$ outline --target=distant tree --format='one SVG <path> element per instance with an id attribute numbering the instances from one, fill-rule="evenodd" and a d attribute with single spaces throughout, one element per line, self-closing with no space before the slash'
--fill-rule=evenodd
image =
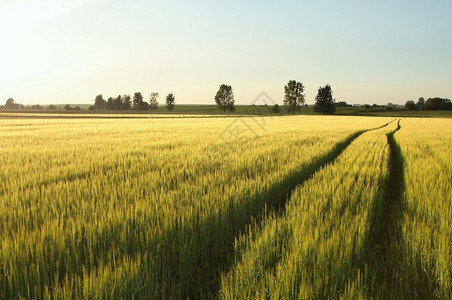
<path id="1" fill-rule="evenodd" d="M 70 111 L 68 110 L 73 110 L 73 108 L 68 104 L 67 103 L 64 107 L 64 109 Z"/>
<path id="2" fill-rule="evenodd" d="M 404 106 L 406 110 L 415 110 L 417 109 L 416 105 L 413 100 L 410 100 L 406 102 Z"/>
<path id="3" fill-rule="evenodd" d="M 90 105 L 88 109 L 91 111 L 94 111 L 95 109 L 95 108 L 92 104 L 91 107 Z"/>
<path id="4" fill-rule="evenodd" d="M 115 101 L 113 97 L 109 97 L 107 101 L 106 109 L 109 110 L 113 110 L 115 107 Z"/>
<path id="5" fill-rule="evenodd" d="M 341 102 L 336 102 L 334 103 L 335 107 L 351 107 L 352 105 L 346 103 L 348 102 L 343 101 L 339 101 Z"/>
<path id="6" fill-rule="evenodd" d="M 232 88 L 230 85 L 222 84 L 219 89 L 215 97 L 215 101 L 219 109 L 224 112 L 227 110 L 231 112 L 235 110 L 234 102 L 235 104 L 234 97 Z"/>
<path id="7" fill-rule="evenodd" d="M 76 106 L 72 109 L 75 110 L 80 111 L 81 110 L 80 106 Z"/>
<path id="8" fill-rule="evenodd" d="M 371 107 L 371 105 L 369 104 L 364 104 L 365 109 L 370 109 Z"/>
<path id="9" fill-rule="evenodd" d="M 169 93 L 166 98 L 166 102 L 167 108 L 169 111 L 172 111 L 175 105 L 175 98 L 173 94 L 174 93 Z"/>
<path id="10" fill-rule="evenodd" d="M 159 96 L 158 92 L 155 92 L 150 94 L 149 106 L 150 110 L 154 111 L 158 109 L 158 100 Z"/>
<path id="11" fill-rule="evenodd" d="M 107 105 L 107 103 L 103 98 L 102 94 L 98 94 L 95 99 L 94 108 L 97 110 L 102 110 L 106 109 Z"/>
<path id="12" fill-rule="evenodd" d="M 286 86 L 284 86 L 285 93 L 284 104 L 285 105 L 291 110 L 293 114 L 295 114 L 295 110 L 299 109 L 300 106 L 304 104 L 305 101 L 304 88 L 303 84 L 294 80 L 290 80 Z"/>
<path id="13" fill-rule="evenodd" d="M 31 109 L 39 110 L 44 108 L 40 105 L 33 105 L 32 104 Z"/>
<path id="14" fill-rule="evenodd" d="M 281 113 L 281 112 L 280 108 L 278 104 L 276 104 L 271 108 L 273 109 L 271 109 L 273 113 L 277 114 Z"/>
<path id="15" fill-rule="evenodd" d="M 122 97 L 122 101 L 121 108 L 123 110 L 130 110 L 131 108 L 132 102 L 131 104 L 131 99 L 130 95 L 125 95 Z"/>
<path id="16" fill-rule="evenodd" d="M 118 95 L 114 100 L 114 109 L 117 110 L 121 110 L 122 108 L 122 99 L 121 95 Z"/>
<path id="17" fill-rule="evenodd" d="M 447 110 L 452 110 L 452 103 L 450 99 L 444 99 L 444 100 L 443 104 L 442 109 Z"/>
<path id="18" fill-rule="evenodd" d="M 133 97 L 133 108 L 138 110 L 143 108 L 144 106 L 143 102 L 144 103 L 142 94 L 140 92 L 136 92 Z"/>
<path id="19" fill-rule="evenodd" d="M 15 102 L 13 98 L 9 98 L 6 102 L 4 106 L 5 109 L 20 109 L 20 106 L 22 105 L 15 103 Z"/>
<path id="20" fill-rule="evenodd" d="M 139 110 L 149 110 L 149 103 L 145 101 L 141 102 L 140 105 Z"/>
<path id="21" fill-rule="evenodd" d="M 425 104 L 425 99 L 422 97 L 420 97 L 417 102 L 416 105 L 417 109 L 423 109 L 423 108 Z"/>
<path id="22" fill-rule="evenodd" d="M 377 108 L 379 106 L 377 104 L 373 104 L 372 107 L 373 108 Z"/>
<path id="23" fill-rule="evenodd" d="M 314 111 L 319 113 L 326 114 L 331 114 L 335 112 L 334 99 L 333 101 L 332 95 L 332 91 L 331 87 L 328 83 L 325 87 L 319 87 L 317 96 L 316 97 L 316 101 L 314 105 Z"/>
<path id="24" fill-rule="evenodd" d="M 54 110 L 58 109 L 58 107 L 54 105 L 50 105 L 46 108 L 49 110 Z"/>
<path id="25" fill-rule="evenodd" d="M 434 98 L 430 98 L 426 101 L 424 106 L 426 110 L 451 110 L 452 108 L 452 103 L 450 99 L 436 97 Z"/>

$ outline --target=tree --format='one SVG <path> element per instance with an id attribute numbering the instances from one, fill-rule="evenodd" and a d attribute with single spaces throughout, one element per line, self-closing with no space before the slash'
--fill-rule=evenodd
<path id="1" fill-rule="evenodd" d="M 145 110 L 143 111 L 148 110 L 149 110 L 149 103 L 145 101 L 144 101 L 142 102 L 141 102 L 139 110 Z"/>
<path id="2" fill-rule="evenodd" d="M 81 110 L 80 106 L 76 106 L 72 109 L 75 110 L 80 111 Z"/>
<path id="3" fill-rule="evenodd" d="M 417 102 L 416 105 L 417 109 L 422 109 L 424 107 L 425 103 L 425 99 L 422 97 L 420 97 Z"/>
<path id="4" fill-rule="evenodd" d="M 143 97 L 141 93 L 140 92 L 136 92 L 133 97 L 133 108 L 138 110 L 143 108 L 141 107 L 145 106 L 143 104 Z"/>
<path id="5" fill-rule="evenodd" d="M 97 110 L 104 110 L 106 108 L 107 104 L 107 103 L 103 98 L 102 94 L 98 94 L 95 99 L 94 108 Z"/>
<path id="6" fill-rule="evenodd" d="M 272 108 L 272 112 L 276 114 L 279 114 L 281 112 L 280 108 L 278 104 L 275 104 Z"/>
<path id="7" fill-rule="evenodd" d="M 130 95 L 125 95 L 122 97 L 122 101 L 121 108 L 123 110 L 130 110 L 131 108 L 131 99 Z"/>
<path id="8" fill-rule="evenodd" d="M 107 105 L 106 106 L 107 110 L 113 110 L 115 105 L 114 98 L 110 97 L 109 97 L 107 101 Z"/>
<path id="9" fill-rule="evenodd" d="M 413 100 L 410 100 L 406 102 L 404 106 L 406 110 L 415 110 L 417 109 L 416 105 Z"/>
<path id="10" fill-rule="evenodd" d="M 121 95 L 118 95 L 114 100 L 114 109 L 117 110 L 121 110 L 122 106 L 122 99 Z"/>
<path id="11" fill-rule="evenodd" d="M 52 104 L 53 105 L 49 105 L 47 109 L 50 110 L 54 110 L 58 109 L 58 107 Z"/>
<path id="12" fill-rule="evenodd" d="M 303 93 L 304 92 L 304 88 L 303 84 L 294 80 L 290 80 L 286 86 L 284 86 L 285 93 L 284 104 L 290 108 L 293 114 L 295 114 L 295 110 L 300 108 L 299 107 L 304 104 L 305 100 L 305 97 Z"/>
<path id="13" fill-rule="evenodd" d="M 158 109 L 158 100 L 159 96 L 158 92 L 155 92 L 150 94 L 149 107 L 152 111 L 154 111 Z"/>
<path id="14" fill-rule="evenodd" d="M 426 110 L 451 110 L 452 108 L 452 103 L 450 99 L 446 99 L 437 97 L 433 98 L 430 98 L 426 101 L 424 106 Z"/>
<path id="15" fill-rule="evenodd" d="M 342 101 L 338 102 L 335 102 L 335 107 L 350 107 L 353 105 L 347 104 L 347 102 L 343 101 Z"/>
<path id="16" fill-rule="evenodd" d="M 371 107 L 371 105 L 369 104 L 364 104 L 365 109 L 370 109 Z"/>
<path id="17" fill-rule="evenodd" d="M 173 94 L 174 93 L 169 93 L 166 98 L 166 102 L 167 108 L 169 111 L 172 111 L 175 105 L 175 98 Z"/>
<path id="18" fill-rule="evenodd" d="M 222 84 L 219 89 L 215 97 L 215 101 L 219 109 L 224 112 L 228 109 L 232 113 L 235 109 L 234 102 L 235 104 L 234 97 L 232 88 L 230 85 Z"/>
<path id="19" fill-rule="evenodd" d="M 331 87 L 328 83 L 325 87 L 319 87 L 317 96 L 316 97 L 316 102 L 314 106 L 314 111 L 319 113 L 326 114 L 331 114 L 335 112 L 334 99 L 333 101 L 332 95 L 332 91 Z"/>
<path id="20" fill-rule="evenodd" d="M 20 104 L 15 103 L 14 99 L 13 98 L 9 98 L 6 102 L 4 108 L 7 109 L 18 109 L 20 108 Z"/>
<path id="21" fill-rule="evenodd" d="M 68 104 L 67 103 L 64 107 L 64 109 L 70 111 L 68 110 L 73 110 L 73 108 Z"/>

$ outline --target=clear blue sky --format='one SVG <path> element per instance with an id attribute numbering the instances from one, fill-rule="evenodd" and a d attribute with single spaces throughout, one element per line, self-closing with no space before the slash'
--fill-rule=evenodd
<path id="1" fill-rule="evenodd" d="M 147 100 L 150 93 L 156 91 L 161 95 L 160 102 L 169 91 L 175 94 L 177 103 L 214 103 L 213 98 L 221 83 L 232 84 L 237 104 L 249 104 L 264 90 L 276 103 L 282 103 L 284 85 L 292 78 L 305 84 L 307 103 L 313 103 L 318 87 L 327 83 L 331 84 L 335 100 L 353 103 L 403 103 L 407 100 L 435 96 L 452 98 L 452 0 L 410 1 L 348 1 L 206 1 L 196 0 L 192 1 L 40 0 L 0 0 L 0 103 L 12 96 L 18 103 L 35 104 L 93 103 L 96 94 L 103 94 L 104 98 L 141 91 Z"/>

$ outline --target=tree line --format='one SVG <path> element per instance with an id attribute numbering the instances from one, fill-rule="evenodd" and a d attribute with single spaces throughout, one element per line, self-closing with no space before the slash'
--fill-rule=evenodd
<path id="1" fill-rule="evenodd" d="M 130 95 L 118 95 L 116 98 L 110 97 L 105 101 L 101 93 L 95 97 L 94 105 L 89 107 L 90 110 L 140 110 L 144 111 L 149 110 L 154 111 L 159 108 L 159 92 L 152 92 L 149 97 L 149 102 L 144 100 L 143 95 L 139 92 L 135 92 L 132 98 Z M 305 103 L 304 84 L 295 80 L 290 80 L 284 87 L 284 98 L 283 103 L 285 109 L 293 114 L 301 108 Z M 327 85 L 319 87 L 314 106 L 314 111 L 323 114 L 332 114 L 336 112 L 336 107 L 345 106 L 352 106 L 342 102 L 336 102 L 332 95 L 332 88 L 328 83 Z M 404 106 L 406 110 L 452 110 L 452 103 L 450 99 L 437 97 L 425 99 L 421 96 L 416 103 L 412 100 L 407 101 Z M 223 112 L 227 111 L 231 112 L 235 112 L 235 102 L 232 86 L 225 84 L 221 84 L 214 98 L 218 109 Z M 41 105 L 24 106 L 15 102 L 13 98 L 9 98 L 6 102 L 0 109 L 43 109 Z M 165 101 L 166 107 L 170 112 L 176 106 L 174 93 L 169 93 L 166 97 Z M 274 113 L 281 113 L 282 110 L 277 103 L 270 109 Z M 73 108 L 69 105 L 65 105 L 64 110 L 82 110 L 79 106 Z M 55 105 L 51 105 L 46 109 L 57 109 Z M 365 105 L 366 108 L 370 108 L 370 105 Z M 375 103 L 372 107 L 377 106 Z"/>
<path id="2" fill-rule="evenodd" d="M 149 102 L 144 100 L 143 96 L 140 92 L 136 92 L 132 98 L 128 95 L 119 95 L 115 98 L 111 97 L 104 101 L 102 94 L 97 95 L 93 106 L 90 106 L 89 110 L 130 110 L 132 109 L 145 111 L 149 110 L 153 111 L 157 110 L 159 105 L 158 101 L 159 93 L 150 93 Z M 286 109 L 294 114 L 299 110 L 301 106 L 305 104 L 304 85 L 300 82 L 291 79 L 284 87 L 285 94 L 284 101 L 284 105 Z M 216 104 L 219 110 L 223 112 L 235 112 L 235 103 L 233 90 L 231 85 L 221 84 L 214 98 Z M 334 113 L 336 109 L 334 105 L 335 101 L 332 96 L 332 91 L 331 87 L 328 83 L 326 86 L 319 88 L 314 109 L 317 112 L 325 114 Z M 175 106 L 175 97 L 171 92 L 166 98 L 166 107 L 171 112 Z M 272 108 L 272 112 L 276 113 L 280 113 L 281 109 L 277 103 Z"/>
<path id="3" fill-rule="evenodd" d="M 159 105 L 158 101 L 159 95 L 157 92 L 150 93 L 149 102 L 145 101 L 143 96 L 139 91 L 133 94 L 133 98 L 129 95 L 118 95 L 116 98 L 110 97 L 106 100 L 104 100 L 102 94 L 97 95 L 95 99 L 94 105 L 89 107 L 90 110 L 129 110 L 133 109 L 138 110 L 150 110 L 154 111 L 158 109 Z M 166 98 L 166 108 L 170 111 L 174 110 L 175 104 L 175 97 L 173 93 L 169 93 Z"/>
<path id="4" fill-rule="evenodd" d="M 404 105 L 405 109 L 410 110 L 452 110 L 452 103 L 450 99 L 437 97 L 432 98 L 428 98 L 426 102 L 423 97 L 420 97 L 416 103 L 412 100 L 408 100 Z"/>
<path id="5" fill-rule="evenodd" d="M 0 105 L 0 109 L 18 109 L 16 110 L 23 109 L 43 109 L 43 107 L 39 105 L 24 106 L 24 105 L 17 103 L 16 104 L 13 98 L 8 98 L 10 99 L 6 100 L 5 105 Z"/>
<path id="6" fill-rule="evenodd" d="M 0 109 L 17 110 L 29 109 L 38 110 L 42 110 L 45 108 L 44 107 L 38 104 L 34 105 L 23 105 L 15 102 L 13 98 L 9 98 L 6 102 L 4 106 L 0 105 Z M 72 107 L 68 104 L 66 104 L 63 108 L 63 109 L 68 110 L 80 110 L 82 109 L 78 106 Z M 56 110 L 59 108 L 58 107 L 54 105 L 50 105 L 46 108 L 49 110 Z"/>

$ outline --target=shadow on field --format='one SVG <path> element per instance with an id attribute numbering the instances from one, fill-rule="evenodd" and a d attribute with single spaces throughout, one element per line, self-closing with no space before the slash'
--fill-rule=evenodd
<path id="1" fill-rule="evenodd" d="M 230 201 L 231 204 L 215 214 L 202 218 L 196 216 L 190 220 L 185 220 L 185 226 L 177 225 L 165 235 L 160 246 L 164 248 L 154 259 L 159 268 L 152 270 L 154 279 L 159 282 L 155 285 L 159 290 L 154 292 L 154 296 L 160 298 L 189 298 L 196 299 L 217 297 L 220 287 L 220 280 L 222 272 L 226 272 L 231 268 L 234 261 L 234 241 L 244 232 L 246 227 L 255 220 L 259 223 L 266 215 L 267 211 L 276 211 L 280 213 L 284 210 L 285 204 L 295 188 L 310 178 L 324 166 L 333 162 L 353 140 L 367 130 L 363 130 L 355 133 L 336 145 L 329 153 L 307 165 L 303 165 L 296 171 L 275 183 L 267 189 L 257 194 L 244 196 L 238 201 Z M 378 128 L 386 127 L 388 123 Z M 164 252 L 164 257 L 159 256 Z"/>
<path id="2" fill-rule="evenodd" d="M 279 211 L 283 210 L 286 202 L 290 197 L 295 187 L 308 179 L 316 172 L 325 165 L 332 162 L 349 144 L 364 131 L 359 131 L 349 137 L 335 146 L 331 152 L 308 165 L 304 165 L 298 170 L 272 185 L 266 190 L 236 202 L 231 200 L 231 205 L 215 215 L 210 216 L 178 231 L 171 234 L 172 238 L 167 241 L 172 244 L 181 239 L 189 243 L 184 247 L 178 247 L 171 249 L 175 252 L 167 253 L 173 257 L 169 261 L 178 262 L 169 267 L 170 270 L 178 270 L 174 278 L 161 278 L 166 282 L 176 280 L 175 284 L 181 292 L 177 297 L 201 298 L 206 297 L 210 298 L 216 296 L 219 290 L 221 273 L 230 269 L 232 265 L 234 256 L 234 241 L 254 219 L 259 223 L 265 215 L 265 211 L 275 210 Z M 185 244 L 181 241 L 180 245 Z"/>
<path id="3" fill-rule="evenodd" d="M 133 269 L 127 269 L 128 264 L 115 263 L 109 266 L 111 272 L 117 273 L 119 277 L 107 277 L 96 290 L 104 291 L 110 298 L 169 299 L 197 299 L 214 298 L 218 296 L 222 272 L 227 272 L 234 264 L 234 242 L 254 220 L 258 223 L 263 220 L 269 211 L 284 212 L 285 205 L 295 188 L 310 178 L 324 166 L 331 163 L 359 136 L 366 130 L 356 132 L 334 146 L 330 152 L 308 164 L 301 165 L 297 170 L 257 194 L 240 195 L 229 201 L 229 205 L 206 217 L 195 214 L 188 219 L 183 219 L 183 216 L 176 216 L 168 229 L 154 237 L 151 242 L 146 243 L 142 228 L 149 226 L 145 218 L 138 220 L 132 218 L 124 220 L 116 220 L 95 231 L 82 228 L 80 232 L 75 231 L 76 236 L 67 238 L 77 242 L 73 245 L 60 245 L 61 249 L 53 247 L 44 253 L 44 261 L 48 262 L 46 274 L 51 274 L 47 281 L 54 283 L 56 287 L 63 285 L 69 289 L 78 288 L 89 289 L 76 280 L 82 280 L 86 275 L 98 271 L 105 263 L 101 257 L 120 257 L 134 262 Z M 62 265 L 61 270 L 56 270 L 67 253 L 78 253 L 79 258 Z M 43 294 L 32 291 L 29 298 L 43 298 Z M 65 282 L 66 278 L 71 278 L 77 281 L 73 283 Z M 96 235 L 96 238 L 86 236 L 91 232 Z M 388 123 L 375 129 L 386 127 Z M 92 240 L 94 244 L 86 245 Z"/>
<path id="4" fill-rule="evenodd" d="M 386 298 L 390 299 L 405 298 L 415 298 L 428 299 L 435 289 L 435 283 L 431 282 L 432 272 L 422 264 L 420 258 L 416 258 L 415 268 L 407 266 L 405 246 L 402 237 L 401 223 L 403 219 L 405 182 L 404 177 L 404 160 L 401 150 L 394 137 L 395 133 L 401 128 L 399 119 L 397 128 L 392 132 L 387 134 L 387 139 L 390 149 L 389 172 L 385 180 L 385 186 L 381 196 L 375 198 L 370 214 L 370 224 L 361 253 L 341 268 L 337 275 L 336 281 L 339 293 L 344 293 L 346 283 L 356 281 L 358 273 L 349 271 L 359 269 L 365 288 L 366 297 Z M 410 278 L 408 271 L 418 268 L 413 274 L 416 278 Z M 428 288 L 419 292 L 420 288 L 413 288 L 420 285 Z M 345 273 L 347 280 L 343 281 Z"/>
<path id="5" fill-rule="evenodd" d="M 107 276 L 99 290 L 104 290 L 111 298 L 172 299 L 188 298 L 195 299 L 213 298 L 218 296 L 221 274 L 228 271 L 234 262 L 234 242 L 255 219 L 258 223 L 265 218 L 267 211 L 283 212 L 287 201 L 295 188 L 310 178 L 324 166 L 331 163 L 359 136 L 366 130 L 356 132 L 334 146 L 330 152 L 308 164 L 301 165 L 299 169 L 278 181 L 265 190 L 255 194 L 242 195 L 233 199 L 217 213 L 204 217 L 196 214 L 187 219 L 176 215 L 170 228 L 157 236 L 147 244 L 142 229 L 150 225 L 145 218 L 137 220 L 132 217 L 125 220 L 115 220 L 95 230 L 85 227 L 82 223 L 80 231 L 74 230 L 74 236 L 67 236 L 68 241 L 74 240 L 74 244 L 62 244 L 58 246 L 50 239 L 42 255 L 47 263 L 43 272 L 49 276 L 45 281 L 53 283 L 56 289 L 60 286 L 89 289 L 81 283 L 88 274 L 103 271 L 98 267 L 106 265 L 102 257 L 117 258 L 134 261 L 135 270 L 122 269 L 121 262 L 113 262 L 106 271 L 119 273 L 119 280 Z M 11 295 L 18 289 L 31 298 L 43 298 L 42 287 L 27 293 L 24 287 L 14 286 Z M 371 237 L 372 241 L 381 235 L 383 241 L 392 240 L 383 232 Z M 29 284 L 35 286 L 42 285 L 43 279 Z M 78 258 L 64 262 L 67 255 Z M 391 220 L 385 221 L 377 221 L 392 225 Z M 388 123 L 375 129 L 386 127 Z M 95 241 L 89 246 L 87 241 Z M 87 235 L 96 235 L 96 239 Z"/>
<path id="6" fill-rule="evenodd" d="M 367 234 L 364 252 L 364 263 L 368 268 L 367 276 L 365 284 L 368 288 L 368 296 L 375 296 L 384 291 L 393 291 L 396 277 L 397 269 L 391 256 L 392 249 L 394 244 L 399 244 L 401 240 L 401 221 L 403 213 L 403 195 L 405 187 L 404 177 L 403 160 L 400 148 L 394 138 L 394 134 L 401 128 L 399 119 L 397 128 L 386 136 L 390 149 L 389 168 L 389 172 L 386 178 L 386 184 L 383 196 L 374 202 L 370 215 L 370 228 Z"/>
<path id="7" fill-rule="evenodd" d="M 415 266 L 408 266 L 406 256 L 408 252 L 404 243 L 401 226 L 405 207 L 404 193 L 405 189 L 404 170 L 404 160 L 401 150 L 394 137 L 395 133 L 401 128 L 399 119 L 397 129 L 386 136 L 390 147 L 389 173 L 387 177 L 384 197 L 379 203 L 375 203 L 371 213 L 371 224 L 367 239 L 367 246 L 364 253 L 364 262 L 367 266 L 369 276 L 365 280 L 369 297 L 398 298 L 412 298 L 429 299 L 437 288 L 436 283 L 431 281 L 433 271 L 427 266 L 421 262 L 421 257 L 416 257 L 413 261 Z"/>

